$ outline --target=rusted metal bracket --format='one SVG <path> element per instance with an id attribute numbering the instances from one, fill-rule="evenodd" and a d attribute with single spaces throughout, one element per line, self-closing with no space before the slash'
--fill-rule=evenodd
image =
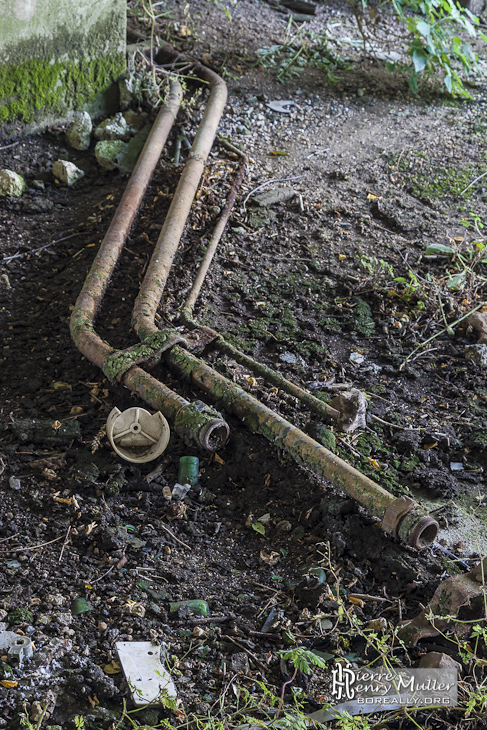
<path id="1" fill-rule="evenodd" d="M 133 365 L 137 365 L 149 361 L 159 360 L 163 352 L 177 344 L 187 347 L 187 342 L 177 331 L 165 330 L 164 332 L 156 333 L 147 337 L 142 343 L 132 346 L 124 350 L 117 350 L 108 355 L 103 364 L 103 372 L 111 383 L 122 381 L 122 377 Z"/>
<path id="2" fill-rule="evenodd" d="M 382 520 L 382 528 L 386 533 L 397 536 L 399 524 L 404 516 L 413 510 L 415 503 L 410 497 L 403 496 L 396 499 L 387 509 Z"/>

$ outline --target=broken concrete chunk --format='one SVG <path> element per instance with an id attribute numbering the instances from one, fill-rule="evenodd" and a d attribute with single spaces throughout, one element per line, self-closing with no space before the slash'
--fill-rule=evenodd
<path id="1" fill-rule="evenodd" d="M 97 142 L 95 149 L 95 154 L 98 164 L 104 169 L 109 170 L 113 170 L 117 168 L 116 158 L 126 147 L 126 143 L 120 140 L 106 140 Z"/>
<path id="2" fill-rule="evenodd" d="M 77 117 L 73 124 L 66 133 L 67 140 L 70 146 L 78 150 L 85 150 L 89 148 L 91 138 L 92 126 L 92 121 L 88 112 L 82 112 Z"/>
<path id="3" fill-rule="evenodd" d="M 487 344 L 473 344 L 475 345 L 470 345 L 465 348 L 465 358 L 472 361 L 479 366 L 483 368 L 487 367 Z"/>
<path id="4" fill-rule="evenodd" d="M 330 406 L 339 411 L 340 415 L 337 421 L 337 427 L 342 431 L 349 434 L 358 428 L 364 428 L 366 424 L 366 416 L 367 402 L 365 397 L 360 390 L 354 388 L 341 393 L 330 402 Z"/>
<path id="5" fill-rule="evenodd" d="M 0 196 L 5 196 L 20 197 L 24 191 L 26 186 L 25 180 L 18 174 L 8 169 L 0 170 Z"/>
<path id="6" fill-rule="evenodd" d="M 462 665 L 447 654 L 440 652 L 430 652 L 421 658 L 418 666 L 421 668 L 453 668 L 462 673 Z"/>
<path id="7" fill-rule="evenodd" d="M 289 186 L 267 191 L 255 196 L 252 201 L 261 207 L 268 207 L 274 204 L 287 201 L 293 198 L 296 194 L 295 190 Z"/>
<path id="8" fill-rule="evenodd" d="M 84 176 L 85 173 L 73 163 L 65 160 L 57 160 L 52 167 L 52 173 L 57 179 L 69 186 L 71 186 Z"/>
<path id="9" fill-rule="evenodd" d="M 122 113 L 120 112 L 105 120 L 95 128 L 94 135 L 97 140 L 115 141 L 116 140 L 126 141 L 130 138 L 132 131 Z"/>
<path id="10" fill-rule="evenodd" d="M 440 583 L 427 607 L 413 619 L 402 626 L 398 633 L 399 638 L 408 646 L 415 646 L 420 640 L 449 632 L 458 637 L 470 634 L 473 621 L 477 618 L 480 620 L 484 612 L 484 576 L 487 569 L 487 557 L 470 572 L 453 576 Z"/>
<path id="11" fill-rule="evenodd" d="M 143 95 L 143 80 L 142 75 L 134 71 L 127 73 L 127 77 L 119 81 L 120 106 L 122 109 L 126 109 L 132 104 L 134 100 L 141 100 Z"/>
<path id="12" fill-rule="evenodd" d="M 475 312 L 470 315 L 467 319 L 467 324 L 473 328 L 477 332 L 478 338 L 477 344 L 482 344 L 487 345 L 487 312 Z"/>

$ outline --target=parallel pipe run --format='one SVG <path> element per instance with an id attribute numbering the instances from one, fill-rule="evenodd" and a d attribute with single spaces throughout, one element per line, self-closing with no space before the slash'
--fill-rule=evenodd
<path id="1" fill-rule="evenodd" d="M 159 113 L 148 137 L 114 216 L 75 305 L 70 322 L 71 335 L 78 349 L 93 363 L 103 369 L 116 351 L 94 331 L 94 320 L 146 190 L 174 122 L 182 100 L 182 87 L 176 80 L 171 86 L 167 101 Z M 117 379 L 173 421 L 175 429 L 186 439 L 196 441 L 205 448 L 215 449 L 226 442 L 230 428 L 217 412 L 199 403 L 191 404 L 155 379 L 139 367 L 133 366 L 129 372 L 122 372 Z"/>
<path id="2" fill-rule="evenodd" d="M 149 335 L 159 331 L 154 320 L 167 280 L 204 168 L 206 161 L 211 149 L 227 98 L 227 90 L 225 82 L 217 74 L 203 66 L 195 66 L 198 76 L 208 82 L 210 87 L 210 97 L 191 149 L 188 160 L 182 173 L 141 287 L 134 306 L 132 324 L 139 337 L 143 340 Z"/>
<path id="3" fill-rule="evenodd" d="M 369 513 L 382 519 L 383 528 L 414 547 L 421 548 L 430 545 L 436 537 L 438 530 L 438 523 L 423 511 L 421 507 L 408 498 L 397 498 L 311 438 L 306 434 L 264 405 L 244 390 L 180 347 L 176 346 L 164 353 L 164 359 L 177 373 L 209 394 L 242 420 L 250 429 L 265 436 L 271 443 L 289 452 L 297 463 L 308 469 L 321 478 L 327 479 L 366 508 Z"/>

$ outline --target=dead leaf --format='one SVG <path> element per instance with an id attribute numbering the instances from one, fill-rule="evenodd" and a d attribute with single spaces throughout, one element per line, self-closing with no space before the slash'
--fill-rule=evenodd
<path id="1" fill-rule="evenodd" d="M 3 686 L 7 688 L 13 688 L 17 686 L 18 684 L 18 682 L 17 681 L 7 680 L 1 680 L 0 683 Z"/>
<path id="2" fill-rule="evenodd" d="M 112 662 L 104 666 L 104 672 L 107 674 L 116 674 L 120 672 L 121 670 L 121 666 L 117 661 L 113 660 L 112 661 Z"/>
<path id="3" fill-rule="evenodd" d="M 61 426 L 62 425 L 60 421 L 59 420 L 55 420 L 51 426 L 54 430 L 58 430 Z"/>

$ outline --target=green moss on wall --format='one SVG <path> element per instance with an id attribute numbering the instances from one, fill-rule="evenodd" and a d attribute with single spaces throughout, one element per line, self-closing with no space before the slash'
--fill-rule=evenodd
<path id="1" fill-rule="evenodd" d="M 0 123 L 13 121 L 17 119 L 24 122 L 32 122 L 40 110 L 62 113 L 69 109 L 79 109 L 93 101 L 125 72 L 126 64 L 125 54 L 117 53 L 90 60 L 84 59 L 77 61 L 50 62 L 46 60 L 30 59 L 16 66 L 3 66 L 0 78 Z"/>

